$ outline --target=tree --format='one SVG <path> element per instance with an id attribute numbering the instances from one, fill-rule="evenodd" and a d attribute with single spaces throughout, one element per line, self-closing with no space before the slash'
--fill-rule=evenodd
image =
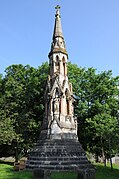
<path id="1" fill-rule="evenodd" d="M 6 74 L 3 80 L 3 88 L 2 98 L 4 98 L 2 105 L 3 112 L 2 116 L 4 123 L 3 123 L 5 126 L 5 121 L 7 121 L 8 126 L 4 129 L 7 133 L 10 138 L 9 131 L 12 131 L 11 139 L 9 142 L 7 139 L 2 142 L 2 145 L 5 141 L 7 145 L 10 141 L 13 145 L 17 154 L 16 159 L 21 152 L 22 151 L 26 153 L 27 153 L 27 151 L 33 144 L 38 138 L 40 130 L 41 123 L 43 119 L 44 109 L 44 102 L 43 97 L 46 80 L 48 71 L 48 65 L 46 62 L 45 64 L 41 64 L 43 65 L 37 69 L 34 68 L 29 66 L 30 65 L 25 66 L 21 65 L 13 65 L 7 68 L 6 70 Z"/>
<path id="2" fill-rule="evenodd" d="M 92 68 L 87 69 L 83 68 L 78 68 L 78 66 L 77 65 L 73 65 L 69 62 L 69 78 L 72 83 L 74 88 L 74 92 L 78 98 L 79 99 L 78 104 L 76 107 L 76 113 L 78 117 L 78 121 L 79 125 L 78 124 L 79 132 L 78 130 L 79 139 L 83 145 L 83 147 L 93 153 L 97 156 L 102 156 L 102 154 L 104 154 L 108 156 L 118 151 L 116 146 L 117 144 L 118 129 L 117 131 L 118 125 L 117 126 L 119 99 L 117 97 L 119 94 L 118 86 L 119 82 L 119 77 L 112 77 L 112 72 L 110 71 L 105 71 L 98 74 L 96 74 L 96 70 Z M 117 137 L 113 137 L 113 141 L 109 136 L 113 136 L 112 135 Z M 109 143 L 111 144 L 111 148 L 110 150 Z"/>
<path id="3" fill-rule="evenodd" d="M 90 132 L 90 136 L 92 136 L 92 142 L 90 147 L 95 151 L 96 150 L 101 153 L 99 154 L 104 156 L 104 162 L 106 166 L 106 158 L 108 158 L 110 159 L 111 167 L 112 169 L 112 163 L 111 158 L 114 153 L 113 154 L 114 148 L 115 150 L 117 146 L 115 138 L 116 135 L 117 121 L 116 117 L 113 117 L 105 111 L 101 114 L 99 114 L 95 115 L 92 119 L 90 118 L 86 120 L 88 124 L 88 127 L 85 129 Z M 94 146 L 94 141 L 97 141 L 97 145 L 95 142 L 95 149 Z M 99 147 L 100 145 L 100 149 Z"/>
<path id="4" fill-rule="evenodd" d="M 86 69 L 70 63 L 68 63 L 68 70 L 69 80 L 73 85 L 73 90 L 78 99 L 77 104 L 78 105 L 74 104 L 75 108 L 75 113 L 78 118 L 78 133 L 79 139 L 83 146 L 85 150 L 93 153 L 96 157 L 100 156 L 105 155 L 107 158 L 113 154 L 118 152 L 117 144 L 117 140 L 119 140 L 119 113 L 118 109 L 119 103 L 119 89 L 117 88 L 119 84 L 119 77 L 112 77 L 112 71 L 102 72 L 97 74 L 95 69 L 93 68 Z M 12 145 L 16 154 L 16 159 L 21 152 L 27 154 L 28 149 L 32 147 L 34 142 L 36 142 L 39 136 L 41 124 L 44 116 L 44 91 L 46 87 L 46 82 L 49 70 L 48 67 L 48 63 L 45 63 L 36 69 L 27 65 L 26 66 L 20 65 L 12 65 L 6 69 L 6 74 L 4 78 L 0 77 L 0 114 L 1 112 L 0 124 L 2 127 L 3 133 L 1 134 L 1 145 L 5 144 L 8 145 L 8 144 Z M 10 131 L 12 131 L 12 135 L 10 135 Z M 112 139 L 110 136 L 113 136 L 113 141 Z M 7 135 L 4 133 L 7 132 Z"/>

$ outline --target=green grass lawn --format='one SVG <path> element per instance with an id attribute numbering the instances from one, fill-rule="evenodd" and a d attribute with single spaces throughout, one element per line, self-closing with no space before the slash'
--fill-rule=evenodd
<path id="1" fill-rule="evenodd" d="M 105 168 L 103 164 L 96 164 L 96 179 L 119 179 L 119 165 L 113 165 L 113 169 L 114 168 L 112 172 L 109 165 L 106 167 Z"/>
<path id="2" fill-rule="evenodd" d="M 14 171 L 13 166 L 9 164 L 2 164 L 1 162 L 0 167 L 0 179 L 33 179 L 33 174 L 31 172 L 23 171 Z M 112 172 L 109 167 L 110 166 L 104 167 L 104 166 L 100 164 L 96 164 L 96 179 L 119 179 L 119 166 L 114 165 L 114 169 Z M 52 179 L 76 179 L 76 174 L 72 172 L 62 172 L 60 173 L 53 173 L 52 175 Z"/>
<path id="3" fill-rule="evenodd" d="M 8 164 L 0 164 L 0 179 L 33 179 L 33 177 L 32 173 L 24 171 L 19 171 L 21 172 L 15 171 L 14 172 L 13 166 Z"/>

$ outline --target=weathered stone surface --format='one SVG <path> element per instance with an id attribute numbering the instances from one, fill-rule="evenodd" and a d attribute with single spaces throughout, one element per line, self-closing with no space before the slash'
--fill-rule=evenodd
<path id="1" fill-rule="evenodd" d="M 44 170 L 57 171 L 68 171 L 89 170 L 93 170 L 93 167 L 87 159 L 87 158 L 83 149 L 80 143 L 76 140 L 66 140 L 68 139 L 56 140 L 47 139 L 45 140 L 40 140 L 34 147 L 31 153 L 30 154 L 26 164 L 26 168 L 33 170 L 34 169 Z"/>
<path id="2" fill-rule="evenodd" d="M 77 132 L 77 120 L 74 114 L 74 104 L 73 106 L 74 101 L 72 89 L 72 85 L 68 82 L 67 71 L 67 66 L 68 54 L 67 54 L 63 35 L 62 30 L 60 16 L 59 8 L 57 8 L 55 17 L 56 17 L 52 44 L 50 53 L 49 54 L 50 73 L 48 79 L 45 94 L 45 115 L 42 126 L 40 135 L 39 140 L 31 152 L 28 158 L 26 165 L 26 169 L 32 170 L 34 171 L 34 175 L 36 179 L 50 179 L 50 172 L 55 171 L 73 171 L 78 172 L 78 179 L 95 179 L 95 170 L 94 168 L 87 159 L 85 152 L 81 145 L 78 141 Z"/>

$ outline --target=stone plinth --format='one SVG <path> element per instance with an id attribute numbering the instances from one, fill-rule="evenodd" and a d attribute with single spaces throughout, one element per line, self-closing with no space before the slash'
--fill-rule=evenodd
<path id="1" fill-rule="evenodd" d="M 26 164 L 26 168 L 30 170 L 37 171 L 51 171 L 49 172 L 58 171 L 74 171 L 79 173 L 78 175 L 78 179 L 95 179 L 95 170 L 94 168 L 87 159 L 87 158 L 83 149 L 81 145 L 78 141 L 79 140 L 66 139 L 60 140 L 56 139 L 44 139 L 46 140 L 41 140 L 36 144 L 31 152 Z"/>

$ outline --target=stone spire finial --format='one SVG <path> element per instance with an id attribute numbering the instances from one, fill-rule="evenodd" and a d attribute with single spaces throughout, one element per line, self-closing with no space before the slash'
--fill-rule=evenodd
<path id="1" fill-rule="evenodd" d="M 51 47 L 51 52 L 50 50 L 49 56 L 54 53 L 59 52 L 61 52 L 67 55 L 68 56 L 65 45 L 65 43 L 63 35 L 61 21 L 60 10 L 60 6 L 58 5 L 54 8 L 56 9 L 55 20 L 54 30 L 53 35 L 53 39 Z"/>
<path id="2" fill-rule="evenodd" d="M 60 18 L 60 15 L 59 9 L 62 8 L 58 5 L 55 7 L 56 11 L 56 16 L 58 16 L 58 14 Z"/>
<path id="3" fill-rule="evenodd" d="M 55 7 L 56 11 L 55 18 L 56 16 L 55 22 L 54 31 L 53 38 L 60 37 L 64 38 L 63 37 L 62 28 L 61 23 L 60 10 L 59 12 L 60 6 L 58 5 Z"/>

